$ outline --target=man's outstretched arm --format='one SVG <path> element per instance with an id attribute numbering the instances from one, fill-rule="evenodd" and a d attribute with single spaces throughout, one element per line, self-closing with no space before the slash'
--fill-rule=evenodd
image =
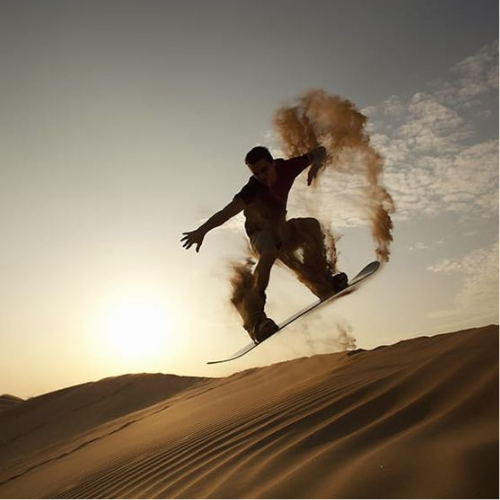
<path id="1" fill-rule="evenodd" d="M 244 201 L 240 198 L 237 197 L 220 211 L 216 213 L 197 229 L 193 231 L 183 233 L 184 236 L 181 240 L 184 248 L 189 249 L 192 245 L 196 245 L 196 252 L 198 252 L 203 242 L 205 235 L 211 230 L 220 226 L 243 210 L 245 206 Z"/>
<path id="2" fill-rule="evenodd" d="M 307 182 L 309 186 L 316 177 L 327 155 L 326 149 L 322 146 L 320 146 L 312 150 L 307 153 L 309 159 L 311 163 L 308 173 L 308 177 Z"/>

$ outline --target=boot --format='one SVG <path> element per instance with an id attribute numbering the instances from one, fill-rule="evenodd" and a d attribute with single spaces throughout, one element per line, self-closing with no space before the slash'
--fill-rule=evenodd
<path id="1" fill-rule="evenodd" d="M 335 294 L 341 291 L 347 287 L 348 285 L 348 278 L 346 274 L 346 273 L 341 272 L 334 275 L 332 275 L 330 279 L 332 287 L 332 293 Z"/>
<path id="2" fill-rule="evenodd" d="M 247 293 L 243 301 L 239 310 L 243 320 L 243 325 L 245 329 L 256 343 L 258 342 L 258 326 L 265 321 L 267 317 L 264 311 L 266 299 L 266 296 L 264 292 L 259 293 L 256 288 L 252 288 Z"/>
<path id="3" fill-rule="evenodd" d="M 253 329 L 249 332 L 251 337 L 254 341 L 257 344 L 265 340 L 271 336 L 279 330 L 278 325 L 271 319 L 266 317 L 259 323 L 255 325 Z"/>
<path id="4" fill-rule="evenodd" d="M 264 311 L 266 300 L 266 296 L 265 292 L 260 292 L 255 288 L 254 288 L 248 292 L 244 302 L 244 306 L 241 311 L 244 319 L 244 327 L 247 331 L 252 339 L 256 344 L 263 341 L 274 333 L 279 329 L 275 322 L 272 319 L 268 318 Z"/>

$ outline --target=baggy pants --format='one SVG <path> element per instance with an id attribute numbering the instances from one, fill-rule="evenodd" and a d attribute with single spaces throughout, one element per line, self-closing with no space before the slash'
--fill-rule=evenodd
<path id="1" fill-rule="evenodd" d="M 308 287 L 311 292 L 319 298 L 323 298 L 331 293 L 332 289 L 331 277 L 335 270 L 335 255 L 334 242 L 330 242 L 331 249 L 327 249 L 326 237 L 322 230 L 320 223 L 314 218 L 296 218 L 283 222 L 280 227 L 271 230 L 267 229 L 267 233 L 271 232 L 275 239 L 278 250 L 278 259 L 293 271 L 299 280 Z M 265 294 L 256 289 L 251 267 L 248 263 L 234 269 L 236 273 L 233 279 L 233 295 L 231 301 L 243 319 L 243 326 L 249 332 L 267 317 L 264 311 L 266 299 Z M 261 234 L 257 233 L 250 238 L 253 250 L 258 255 L 258 244 Z M 266 234 L 267 239 L 270 234 Z"/>

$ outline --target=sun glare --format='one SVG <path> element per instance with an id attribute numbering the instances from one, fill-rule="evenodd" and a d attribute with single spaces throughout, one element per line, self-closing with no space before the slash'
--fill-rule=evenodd
<path id="1" fill-rule="evenodd" d="M 110 307 L 106 315 L 105 325 L 105 333 L 110 349 L 126 358 L 143 358 L 152 355 L 165 343 L 170 334 L 170 330 L 165 310 L 161 305 L 149 300 L 141 298 L 130 298 L 122 300 Z"/>

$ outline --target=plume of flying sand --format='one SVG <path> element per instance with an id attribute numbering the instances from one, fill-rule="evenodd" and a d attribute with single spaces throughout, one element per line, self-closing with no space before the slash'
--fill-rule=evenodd
<path id="1" fill-rule="evenodd" d="M 310 350 L 311 354 L 315 354 L 331 352 L 342 352 L 356 349 L 356 339 L 352 334 L 352 327 L 344 321 L 340 322 L 338 321 L 333 326 L 330 321 L 326 321 L 318 314 L 316 318 L 312 318 L 301 327 L 301 331 L 303 332 L 306 338 L 306 343 Z"/>
<path id="2" fill-rule="evenodd" d="M 335 174 L 342 174 L 347 178 L 356 179 L 362 190 L 362 196 L 358 196 L 358 209 L 370 221 L 372 235 L 375 242 L 377 259 L 384 263 L 389 260 L 393 224 L 390 216 L 394 211 L 393 200 L 381 183 L 383 168 L 383 158 L 370 144 L 370 138 L 366 130 L 367 119 L 352 102 L 335 95 L 329 94 L 322 90 L 311 90 L 298 97 L 296 104 L 280 108 L 274 115 L 274 125 L 281 139 L 281 148 L 287 157 L 296 156 L 322 145 L 327 148 L 327 157 L 323 169 L 319 176 L 319 182 L 327 182 Z M 325 220 L 325 209 L 335 200 L 329 200 L 322 197 L 308 197 L 306 201 L 308 209 L 315 213 L 321 213 L 320 219 L 324 223 L 332 222 Z"/>

